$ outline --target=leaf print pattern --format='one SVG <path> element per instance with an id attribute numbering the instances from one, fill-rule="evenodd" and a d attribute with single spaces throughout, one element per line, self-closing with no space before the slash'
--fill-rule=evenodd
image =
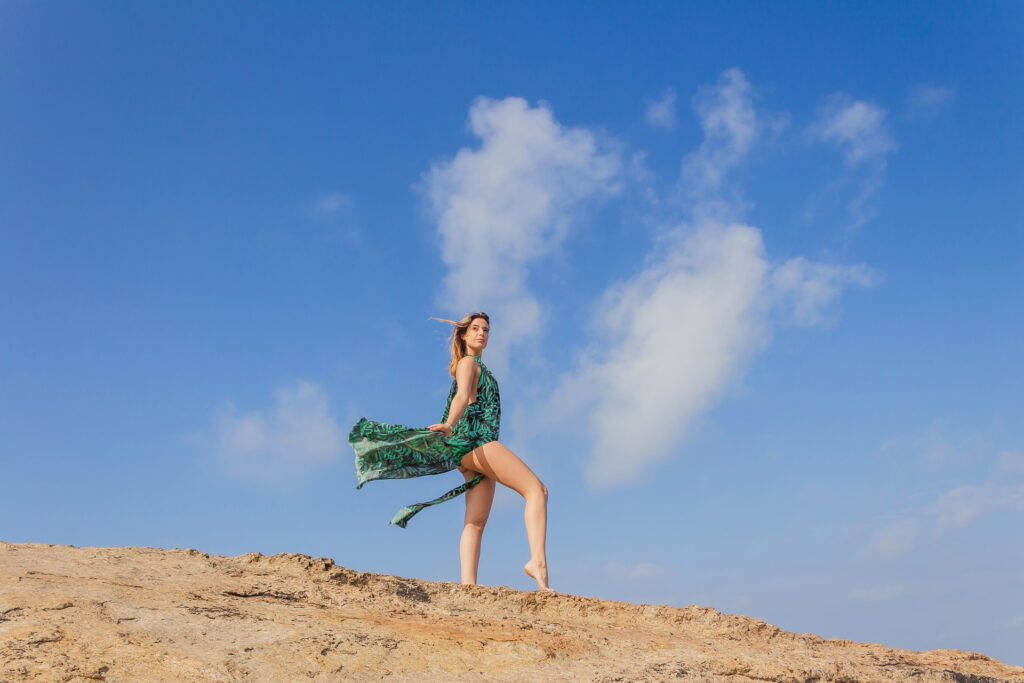
<path id="1" fill-rule="evenodd" d="M 352 428 L 348 440 L 355 452 L 355 465 L 359 490 L 367 482 L 379 479 L 408 478 L 449 472 L 459 466 L 464 455 L 480 445 L 498 440 L 500 425 L 500 397 L 497 381 L 478 356 L 471 356 L 480 366 L 476 401 L 468 405 L 450 437 L 445 437 L 444 433 L 405 425 L 379 422 L 362 418 Z M 432 500 L 407 506 L 398 511 L 390 523 L 405 528 L 409 520 L 423 508 L 455 498 L 484 479 L 484 475 L 478 474 L 463 484 Z M 453 380 L 441 421 L 448 419 L 452 401 L 457 391 L 457 380 Z"/>

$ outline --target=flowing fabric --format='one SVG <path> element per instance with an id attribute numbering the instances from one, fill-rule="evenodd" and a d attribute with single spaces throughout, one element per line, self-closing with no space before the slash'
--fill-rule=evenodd
<path id="1" fill-rule="evenodd" d="M 480 366 L 476 401 L 468 405 L 449 438 L 441 432 L 398 424 L 379 422 L 362 418 L 352 428 L 348 440 L 355 452 L 355 465 L 359 490 L 367 482 L 379 479 L 398 479 L 444 473 L 457 468 L 465 454 L 479 446 L 498 439 L 500 423 L 500 398 L 497 381 L 478 356 L 471 356 Z M 485 477 L 480 474 L 433 500 L 406 506 L 398 511 L 390 523 L 405 528 L 409 520 L 422 509 L 454 498 L 481 482 Z M 441 421 L 447 420 L 452 401 L 457 391 L 457 380 L 453 380 Z"/>

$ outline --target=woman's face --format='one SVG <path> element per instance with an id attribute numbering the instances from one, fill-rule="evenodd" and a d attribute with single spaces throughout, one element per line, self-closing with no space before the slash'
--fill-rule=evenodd
<path id="1" fill-rule="evenodd" d="M 477 355 L 486 347 L 489 336 L 489 323 L 483 318 L 478 318 L 473 319 L 463 336 L 467 350 L 473 352 Z"/>

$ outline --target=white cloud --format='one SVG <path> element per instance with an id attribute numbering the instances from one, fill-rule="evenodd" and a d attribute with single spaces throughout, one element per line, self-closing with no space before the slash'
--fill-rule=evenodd
<path id="1" fill-rule="evenodd" d="M 689 421 L 717 397 L 763 336 L 757 306 L 767 271 L 760 231 L 746 225 L 708 224 L 688 234 L 660 260 L 631 280 L 608 289 L 595 321 L 608 345 L 601 351 L 582 358 L 577 371 L 564 375 L 551 403 L 573 406 L 572 410 L 588 410 L 591 433 L 596 435 L 589 459 L 588 478 L 595 485 L 627 482 L 645 467 L 666 458 L 684 437 Z"/>
<path id="2" fill-rule="evenodd" d="M 469 113 L 470 130 L 482 141 L 478 149 L 462 148 L 452 160 L 434 165 L 424 176 L 423 191 L 436 218 L 443 261 L 448 269 L 438 303 L 450 316 L 460 316 L 472 310 L 486 310 L 500 319 L 501 334 L 494 337 L 497 353 L 538 331 L 543 315 L 542 306 L 528 285 L 529 270 L 541 259 L 560 247 L 585 201 L 616 193 L 621 163 L 619 152 L 587 129 L 560 125 L 547 105 L 532 107 L 519 96 L 497 100 L 481 97 L 474 102 Z"/>
<path id="3" fill-rule="evenodd" d="M 936 532 L 940 534 L 946 531 L 965 527 L 994 512 L 1005 510 L 1024 510 L 1024 484 L 1008 484 L 992 481 L 979 485 L 971 485 L 961 486 L 941 494 L 936 501 L 935 505 L 937 513 Z"/>
<path id="4" fill-rule="evenodd" d="M 847 204 L 847 209 L 852 219 L 849 229 L 857 229 L 874 218 L 876 214 L 876 210 L 871 200 L 874 195 L 884 185 L 883 170 L 879 165 L 875 170 L 871 171 L 856 184 L 858 189 L 855 195 Z"/>
<path id="5" fill-rule="evenodd" d="M 929 468 L 953 468 L 969 466 L 977 463 L 984 459 L 991 447 L 980 433 L 955 434 L 948 419 L 935 419 L 923 432 L 892 438 L 883 443 L 881 450 L 890 457 L 908 457 L 914 460 L 917 465 Z"/>
<path id="6" fill-rule="evenodd" d="M 676 122 L 676 95 L 673 89 L 669 88 L 661 99 L 649 101 L 646 112 L 646 120 L 648 124 L 655 128 L 662 128 L 668 130 L 674 129 Z"/>
<path id="7" fill-rule="evenodd" d="M 762 127 L 753 106 L 751 86 L 739 69 L 731 68 L 724 72 L 715 86 L 702 86 L 694 98 L 694 107 L 698 114 L 705 137 L 699 148 L 684 160 L 682 181 L 689 194 L 703 200 L 707 200 L 707 195 L 721 189 L 726 173 L 747 155 L 757 139 Z"/>
<path id="8" fill-rule="evenodd" d="M 918 521 L 914 519 L 900 519 L 892 522 L 874 534 L 869 540 L 865 549 L 868 554 L 878 556 L 895 556 L 904 554 L 914 547 L 917 541 L 918 529 Z"/>
<path id="9" fill-rule="evenodd" d="M 307 249 L 324 254 L 359 243 L 364 239 L 358 226 L 354 200 L 351 194 L 339 191 L 329 191 L 313 197 L 297 207 L 302 217 L 306 219 L 304 229 L 288 236 L 294 239 L 293 246 Z"/>
<path id="10" fill-rule="evenodd" d="M 983 515 L 991 505 L 986 489 L 991 487 L 963 486 L 941 494 L 937 500 L 938 516 L 936 530 L 940 532 L 966 526 Z"/>
<path id="11" fill-rule="evenodd" d="M 845 163 L 854 166 L 868 162 L 884 162 L 885 155 L 894 149 L 895 145 L 886 123 L 886 110 L 866 101 L 853 99 L 848 95 L 840 93 L 829 96 L 819 110 L 818 118 L 812 128 L 820 140 L 835 144 L 843 150 Z"/>
<path id="12" fill-rule="evenodd" d="M 954 101 L 957 90 L 955 86 L 943 86 L 931 84 L 921 84 L 912 87 L 909 92 L 904 105 L 904 112 L 908 118 L 916 118 L 933 116 Z"/>
<path id="13" fill-rule="evenodd" d="M 274 407 L 268 410 L 240 413 L 231 402 L 215 415 L 212 433 L 212 444 L 218 460 L 227 473 L 240 478 L 265 482 L 287 484 L 316 466 L 331 462 L 343 454 L 346 444 L 346 436 L 328 412 L 328 397 L 321 388 L 306 382 L 301 382 L 293 387 L 280 388 L 274 392 Z"/>
<path id="14" fill-rule="evenodd" d="M 329 192 L 318 197 L 313 203 L 311 208 L 315 214 L 324 216 L 334 214 L 340 210 L 352 208 L 352 199 L 349 195 L 339 192 Z"/>
<path id="15" fill-rule="evenodd" d="M 887 155 L 897 147 L 887 121 L 888 112 L 884 108 L 864 100 L 858 100 L 844 93 L 836 93 L 827 97 L 818 109 L 817 117 L 804 133 L 805 138 L 835 146 L 842 152 L 846 172 L 844 176 L 827 182 L 821 191 L 810 197 L 804 212 L 807 217 L 814 217 L 821 209 L 820 204 L 828 203 L 829 198 L 847 196 L 845 208 L 850 220 L 847 230 L 856 230 L 874 217 L 875 211 L 870 199 L 883 187 Z"/>
<path id="16" fill-rule="evenodd" d="M 989 476 L 979 484 L 964 484 L 926 494 L 928 502 L 894 513 L 902 519 L 888 525 L 873 536 L 866 547 L 873 555 L 893 555 L 905 551 L 918 540 L 917 529 L 919 525 L 930 527 L 932 540 L 936 541 L 948 533 L 971 526 L 995 514 L 1024 510 L 1024 453 L 1007 450 L 996 453 L 986 437 L 978 433 L 952 434 L 947 420 L 935 420 L 922 434 L 891 439 L 882 444 L 881 450 L 887 460 L 904 460 L 901 470 L 909 464 L 915 479 L 925 479 L 920 472 L 933 473 L 938 467 L 944 472 L 977 472 L 980 465 L 992 466 Z"/>
<path id="17" fill-rule="evenodd" d="M 811 193 L 806 199 L 804 205 L 797 215 L 797 220 L 805 225 L 826 225 L 826 221 L 832 211 L 838 211 L 836 227 L 851 233 L 875 218 L 879 210 L 872 201 L 874 196 L 884 185 L 885 164 L 884 163 L 866 164 L 856 168 L 846 167 L 841 175 L 827 179 L 819 189 Z"/>
<path id="18" fill-rule="evenodd" d="M 790 322 L 804 326 L 822 325 L 831 322 L 826 316 L 827 307 L 843 290 L 851 285 L 866 287 L 876 285 L 882 277 L 878 272 L 862 264 L 850 265 L 819 263 L 811 262 L 801 256 L 787 261 L 774 269 L 771 276 L 770 295 L 776 299 L 780 309 Z"/>
<path id="19" fill-rule="evenodd" d="M 997 465 L 997 469 L 1003 473 L 1019 475 L 1024 475 L 1024 452 L 1018 451 L 1004 451 L 999 454 Z"/>
<path id="20" fill-rule="evenodd" d="M 825 320 L 824 309 L 845 285 L 867 284 L 871 277 L 866 267 L 817 264 L 799 258 L 774 269 L 765 256 L 761 230 L 737 220 L 721 220 L 736 212 L 718 197 L 728 173 L 753 147 L 763 129 L 751 102 L 751 87 L 738 68 L 724 72 L 716 86 L 701 89 L 694 101 L 706 138 L 683 165 L 683 180 L 692 186 L 693 222 L 681 222 L 665 232 L 645 259 L 643 269 L 630 279 L 610 285 L 594 309 L 592 344 L 580 354 L 574 368 L 560 376 L 547 403 L 539 408 L 536 420 L 550 427 L 594 435 L 588 456 L 587 479 L 594 486 L 628 483 L 649 467 L 677 453 L 693 418 L 708 408 L 724 392 L 755 351 L 769 340 L 769 312 L 778 310 L 782 318 L 813 326 Z"/>

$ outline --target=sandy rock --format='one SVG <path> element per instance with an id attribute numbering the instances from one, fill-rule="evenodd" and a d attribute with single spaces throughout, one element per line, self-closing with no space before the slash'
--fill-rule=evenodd
<path id="1" fill-rule="evenodd" d="M 763 621 L 696 606 L 680 608 L 623 603 L 566 595 L 423 581 L 354 571 L 334 564 L 333 560 L 297 554 L 213 556 L 192 549 L 102 548 L 0 542 L 0 681 L 234 681 L 370 681 L 382 679 L 428 681 L 807 681 L 1024 682 L 1024 668 L 1006 665 L 982 654 L 952 650 L 917 652 L 784 631 Z"/>

